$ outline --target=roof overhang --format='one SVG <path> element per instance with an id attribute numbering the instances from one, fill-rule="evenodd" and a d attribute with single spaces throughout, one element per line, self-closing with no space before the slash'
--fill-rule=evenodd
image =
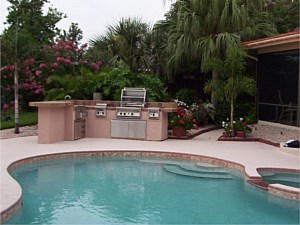
<path id="1" fill-rule="evenodd" d="M 273 52 L 277 52 L 291 50 L 300 49 L 300 43 L 299 45 L 300 39 L 300 32 L 299 30 L 297 31 L 291 32 L 274 36 L 261 39 L 254 40 L 246 42 L 242 42 L 241 45 L 247 49 L 254 49 L 258 51 L 258 54 L 268 53 Z"/>

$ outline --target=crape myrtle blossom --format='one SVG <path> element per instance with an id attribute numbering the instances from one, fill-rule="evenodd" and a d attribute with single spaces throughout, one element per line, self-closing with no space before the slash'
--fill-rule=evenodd
<path id="1" fill-rule="evenodd" d="M 42 75 L 42 71 L 40 70 L 36 70 L 36 74 L 35 72 L 36 76 L 38 76 Z"/>
<path id="2" fill-rule="evenodd" d="M 39 69 L 43 69 L 48 67 L 47 66 L 45 63 L 41 63 L 39 66 Z"/>
<path id="3" fill-rule="evenodd" d="M 6 104 L 3 104 L 2 108 L 5 113 L 8 109 L 8 104 L 4 103 Z"/>
<path id="4" fill-rule="evenodd" d="M 51 86 L 51 79 L 48 78 L 54 75 L 64 76 L 67 74 L 71 74 L 75 76 L 80 74 L 80 69 L 83 67 L 89 68 L 93 73 L 99 71 L 102 65 L 102 61 L 96 62 L 89 62 L 85 57 L 85 52 L 88 45 L 86 44 L 79 46 L 74 43 L 70 40 L 66 41 L 59 39 L 51 46 L 46 46 L 41 50 L 41 54 L 36 55 L 41 55 L 39 59 L 34 58 L 34 56 L 28 58 L 20 62 L 18 66 L 18 77 L 20 97 L 24 100 L 27 106 L 29 101 L 38 101 L 43 99 L 43 90 Z M 1 68 L 1 86 L 4 90 L 4 102 L 11 102 L 14 98 L 14 78 L 15 68 L 13 62 Z"/>
<path id="5" fill-rule="evenodd" d="M 55 62 L 52 64 L 52 68 L 55 69 L 57 69 L 59 65 L 57 64 L 59 63 Z"/>

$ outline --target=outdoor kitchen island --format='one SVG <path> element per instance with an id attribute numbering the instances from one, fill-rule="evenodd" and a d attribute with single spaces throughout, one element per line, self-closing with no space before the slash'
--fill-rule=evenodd
<path id="1" fill-rule="evenodd" d="M 148 102 L 141 105 L 132 104 L 128 102 L 120 101 L 82 100 L 63 100 L 61 101 L 54 101 L 32 102 L 29 105 L 33 107 L 38 107 L 38 143 L 43 144 L 47 144 L 62 141 L 73 141 L 84 137 L 95 138 L 120 138 L 157 141 L 161 141 L 168 138 L 168 112 L 176 112 L 177 106 L 175 102 Z"/>

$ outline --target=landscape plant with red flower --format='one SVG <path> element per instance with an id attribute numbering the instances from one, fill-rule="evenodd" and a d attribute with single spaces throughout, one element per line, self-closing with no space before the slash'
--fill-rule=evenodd
<path id="1" fill-rule="evenodd" d="M 252 131 L 252 129 L 248 124 L 243 118 L 238 119 L 240 120 L 236 120 L 233 122 L 234 126 L 233 126 L 235 131 L 244 131 L 248 133 L 251 133 Z"/>
<path id="2" fill-rule="evenodd" d="M 188 110 L 181 107 L 178 107 L 176 112 L 174 113 L 173 118 L 172 117 L 170 124 L 171 122 L 171 127 L 182 127 L 186 130 L 190 130 L 190 129 L 194 128 L 195 119 L 194 119 L 188 111 Z"/>

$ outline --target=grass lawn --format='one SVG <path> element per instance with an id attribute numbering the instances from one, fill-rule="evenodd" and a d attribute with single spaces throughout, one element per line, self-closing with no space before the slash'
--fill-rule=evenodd
<path id="1" fill-rule="evenodd" d="M 37 124 L 38 121 L 37 112 L 20 112 L 19 115 L 19 127 L 24 126 L 32 125 Z M 9 112 L 5 114 L 6 118 L 8 115 L 11 119 L 11 121 L 4 121 L 4 116 L 2 111 L 1 114 L 1 130 L 4 129 L 14 128 L 14 114 L 13 112 Z"/>

